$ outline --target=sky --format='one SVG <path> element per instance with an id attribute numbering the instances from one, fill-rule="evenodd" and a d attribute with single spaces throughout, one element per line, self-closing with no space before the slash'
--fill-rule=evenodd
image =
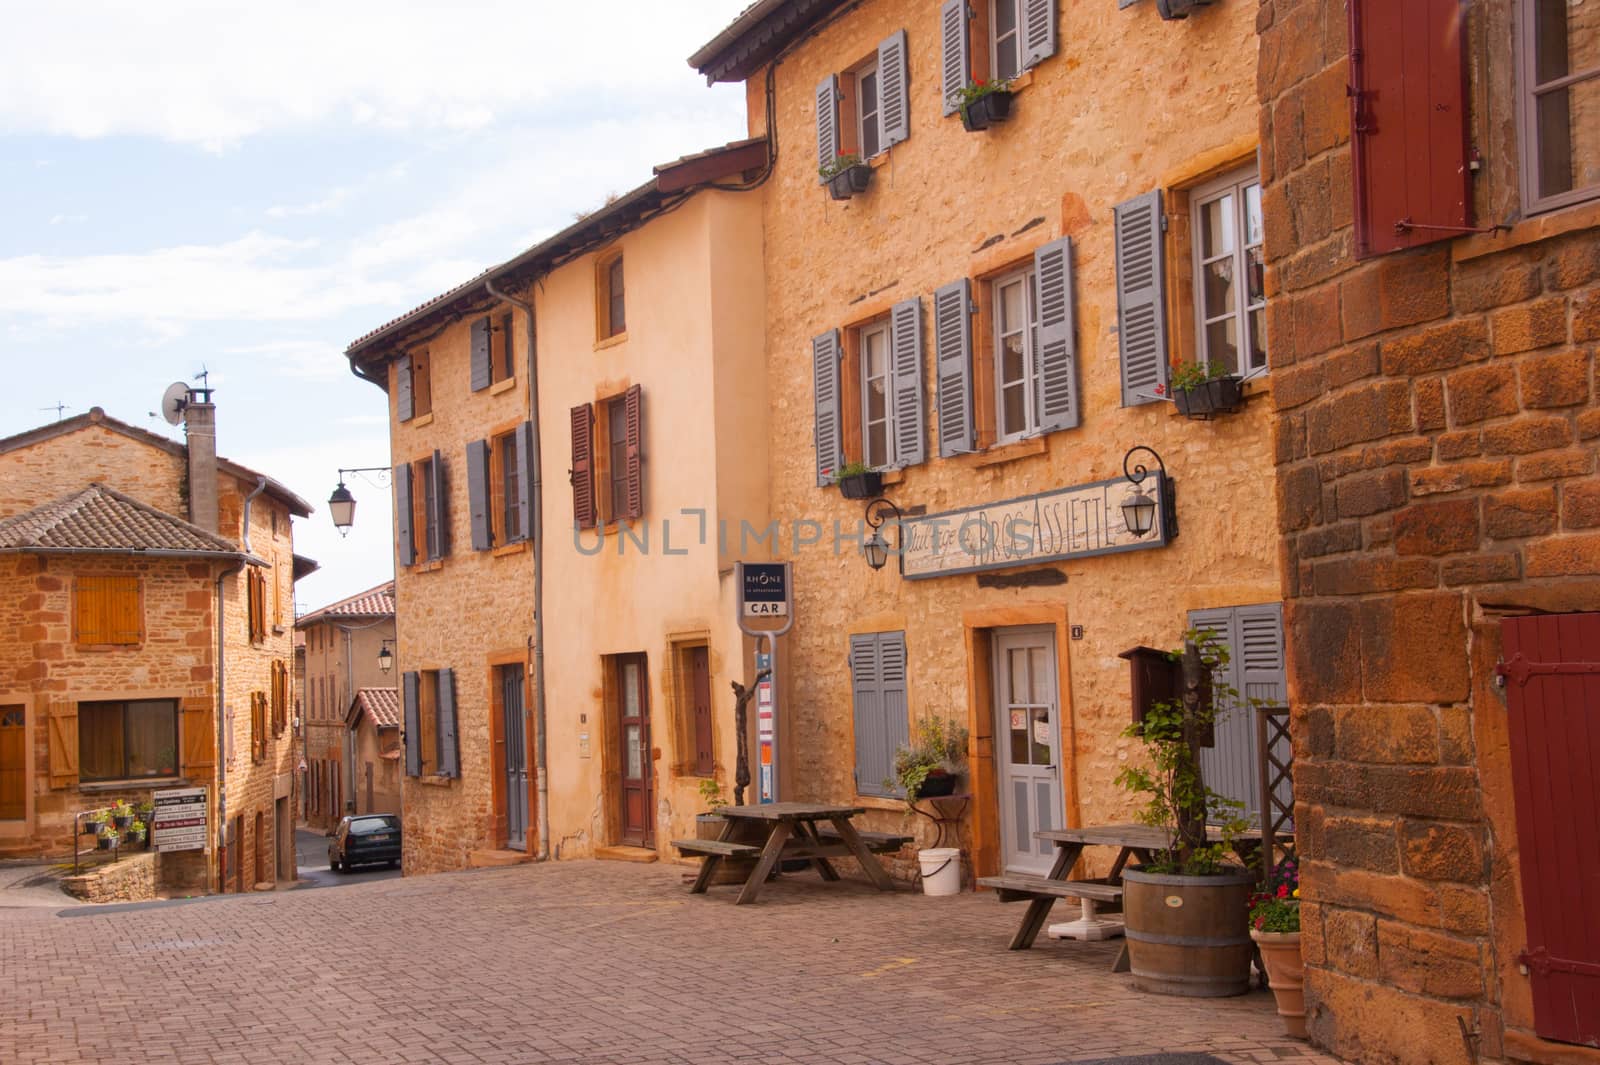
<path id="1" fill-rule="evenodd" d="M 323 567 L 296 587 L 301 613 L 393 577 L 388 482 L 349 478 L 358 502 L 354 529 L 341 540 L 326 513 L 338 468 L 389 464 L 386 396 L 350 374 L 343 352 L 351 340 L 565 227 L 578 215 L 648 180 L 653 165 L 745 135 L 742 87 L 708 87 L 685 59 L 731 21 L 748 0 L 598 0 L 572 5 L 535 0 L 238 3 L 233 0 L 51 3 L 0 0 L 0 264 L 0 437 L 100 406 L 114 418 L 182 439 L 158 414 L 167 385 L 207 370 L 217 406 L 219 453 L 280 480 L 317 509 L 295 525 L 296 549 Z"/>

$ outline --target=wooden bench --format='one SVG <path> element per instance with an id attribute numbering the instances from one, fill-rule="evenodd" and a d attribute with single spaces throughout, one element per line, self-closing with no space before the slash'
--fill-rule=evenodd
<path id="1" fill-rule="evenodd" d="M 874 853 L 894 853 L 913 842 L 913 837 L 889 833 L 862 831 L 857 829 L 857 834 L 870 851 Z M 818 826 L 817 831 L 821 839 L 831 842 L 840 840 L 839 834 L 831 827 Z"/>
<path id="2" fill-rule="evenodd" d="M 1040 875 L 1009 874 L 1001 876 L 983 877 L 977 881 L 980 886 L 995 889 L 1002 903 L 1033 900 L 1045 898 L 1081 898 L 1103 903 L 1120 902 L 1123 892 L 1122 886 L 1096 880 L 1056 880 Z"/>
<path id="3" fill-rule="evenodd" d="M 719 840 L 693 839 L 673 840 L 671 844 L 681 852 L 687 854 L 713 855 L 720 858 L 727 858 L 748 856 L 755 857 L 761 853 L 761 848 L 757 846 Z"/>

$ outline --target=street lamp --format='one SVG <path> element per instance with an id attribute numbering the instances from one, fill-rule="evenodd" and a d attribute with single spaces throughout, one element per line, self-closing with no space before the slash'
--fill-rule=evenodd
<path id="1" fill-rule="evenodd" d="M 378 656 L 378 664 L 381 672 L 387 675 L 391 671 L 394 661 L 394 655 L 392 650 L 389 645 L 389 641 L 385 638 L 382 642 Z"/>
<path id="2" fill-rule="evenodd" d="M 344 482 L 344 475 L 349 474 L 376 473 L 386 475 L 391 473 L 388 467 L 365 467 L 361 468 L 338 468 L 338 484 L 329 497 L 328 504 L 331 520 L 342 537 L 346 536 L 353 522 L 356 500 Z"/>
<path id="3" fill-rule="evenodd" d="M 881 531 L 882 526 L 892 515 L 897 531 L 897 542 L 901 514 L 900 509 L 887 499 L 881 497 L 868 502 L 865 512 L 865 519 L 872 532 L 861 548 L 863 554 L 869 566 L 875 571 L 881 570 L 886 563 L 889 553 L 889 547 Z"/>
<path id="4" fill-rule="evenodd" d="M 1172 484 L 1160 455 L 1148 446 L 1137 445 L 1125 454 L 1123 466 L 1125 476 L 1132 488 L 1120 503 L 1126 529 L 1134 538 L 1143 538 L 1154 529 L 1157 510 L 1161 510 L 1167 540 L 1175 538 L 1178 532 L 1177 519 L 1172 503 Z M 1147 452 L 1154 460 L 1157 466 L 1154 498 L 1140 487 L 1151 473 L 1143 463 L 1130 465 L 1131 458 L 1139 451 Z"/>

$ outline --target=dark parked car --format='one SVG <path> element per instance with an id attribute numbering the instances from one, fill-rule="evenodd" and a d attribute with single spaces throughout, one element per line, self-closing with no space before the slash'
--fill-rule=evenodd
<path id="1" fill-rule="evenodd" d="M 330 838 L 328 850 L 330 868 L 336 872 L 348 872 L 354 865 L 384 863 L 393 868 L 400 863 L 402 838 L 400 816 L 393 814 L 346 815 Z"/>

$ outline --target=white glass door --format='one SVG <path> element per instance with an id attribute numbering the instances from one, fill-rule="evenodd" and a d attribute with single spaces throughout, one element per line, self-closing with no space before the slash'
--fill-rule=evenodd
<path id="1" fill-rule="evenodd" d="M 1003 860 L 1006 871 L 1046 874 L 1054 861 L 1054 844 L 1034 839 L 1033 832 L 1062 826 L 1063 797 L 1055 636 L 1052 628 L 998 631 L 995 637 L 994 688 L 997 720 L 995 734 Z"/>

